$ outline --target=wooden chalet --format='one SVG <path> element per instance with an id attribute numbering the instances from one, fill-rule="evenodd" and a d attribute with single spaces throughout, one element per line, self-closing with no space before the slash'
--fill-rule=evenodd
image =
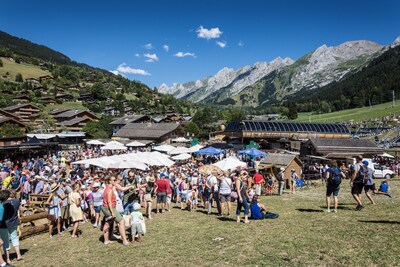
<path id="1" fill-rule="evenodd" d="M 183 127 L 179 124 L 175 123 L 128 123 L 112 136 L 117 137 L 127 138 L 131 140 L 151 140 L 157 143 L 169 143 L 171 139 L 176 138 L 183 135 L 184 133 Z"/>
<path id="2" fill-rule="evenodd" d="M 119 116 L 120 114 L 120 110 L 118 108 L 114 107 L 107 107 L 103 110 L 102 114 L 108 116 Z"/>
<path id="3" fill-rule="evenodd" d="M 76 117 L 70 120 L 66 120 L 58 123 L 56 124 L 57 128 L 61 129 L 65 127 L 68 130 L 66 131 L 77 132 L 81 132 L 86 123 L 95 120 L 90 117 L 86 116 L 82 116 L 84 117 Z"/>
<path id="4" fill-rule="evenodd" d="M 56 100 L 61 99 L 59 100 L 67 101 L 71 101 L 75 98 L 70 94 L 57 94 L 55 97 Z"/>
<path id="5" fill-rule="evenodd" d="M 285 188 L 290 188 L 290 184 L 291 170 L 294 169 L 299 176 L 301 176 L 303 163 L 297 155 L 289 154 L 269 153 L 267 157 L 266 157 L 259 163 L 258 168 L 262 170 L 270 170 L 276 176 L 279 172 L 282 167 L 286 170 L 284 172 L 285 182 Z"/>
<path id="6" fill-rule="evenodd" d="M 367 140 L 359 139 L 338 139 L 316 138 L 311 138 L 306 142 L 302 144 L 300 152 L 301 156 L 311 156 L 324 157 L 330 159 L 341 159 L 343 160 L 356 157 L 358 155 L 362 155 L 367 158 L 370 158 L 374 155 L 384 153 L 383 148 L 378 147 L 373 143 Z"/>
<path id="7" fill-rule="evenodd" d="M 53 105 L 57 102 L 56 101 L 53 97 L 41 97 L 40 100 L 43 104 L 47 106 L 48 105 Z"/>
<path id="8" fill-rule="evenodd" d="M 20 131 L 22 137 L 26 132 L 28 127 L 27 125 L 23 123 L 18 120 L 14 119 L 10 117 L 6 117 L 1 115 L 0 118 L 0 131 L 5 124 L 9 124 L 13 126 L 13 128 L 18 128 Z"/>
<path id="9" fill-rule="evenodd" d="M 44 82 L 53 80 L 53 77 L 49 75 L 43 75 L 45 76 L 41 76 L 40 75 L 39 80 L 42 85 Z"/>
<path id="10" fill-rule="evenodd" d="M 28 103 L 32 102 L 32 100 L 29 96 L 25 95 L 20 95 L 22 96 L 13 97 L 12 102 L 17 103 Z"/>
<path id="11" fill-rule="evenodd" d="M 32 78 L 26 78 L 25 80 L 26 82 L 31 84 L 32 85 L 36 85 L 40 86 L 41 84 L 39 80 L 40 79 Z"/>
<path id="12" fill-rule="evenodd" d="M 16 116 L 19 118 L 19 121 L 25 124 L 30 125 L 34 127 L 37 127 L 39 123 L 38 119 L 41 111 L 41 109 L 31 104 L 19 104 L 17 105 L 12 106 L 4 108 L 3 109 L 3 110 Z"/>
<path id="13" fill-rule="evenodd" d="M 55 109 L 48 111 L 48 114 L 52 116 L 53 116 L 66 112 L 71 110 L 72 109 L 64 108 L 62 109 Z"/>

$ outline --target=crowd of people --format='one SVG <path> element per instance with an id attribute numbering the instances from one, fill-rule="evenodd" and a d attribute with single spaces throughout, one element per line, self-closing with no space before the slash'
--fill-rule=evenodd
<path id="1" fill-rule="evenodd" d="M 255 170 L 254 174 L 244 170 L 234 170 L 224 171 L 213 169 L 207 173 L 202 171 L 203 163 L 208 157 L 177 164 L 170 167 L 153 167 L 145 171 L 133 169 L 103 169 L 91 166 L 71 164 L 85 158 L 102 156 L 106 153 L 95 148 L 76 151 L 61 151 L 39 157 L 16 160 L 5 160 L 0 162 L 2 187 L 0 195 L 0 232 L 6 259 L 0 258 L 0 266 L 6 264 L 10 267 L 10 240 L 16 252 L 17 260 L 22 260 L 17 233 L 18 219 L 18 210 L 20 205 L 29 205 L 29 195 L 49 195 L 43 205 L 48 212 L 49 225 L 49 239 L 55 235 L 63 236 L 66 230 L 70 230 L 72 239 L 80 236 L 79 224 L 92 223 L 93 227 L 101 228 L 104 245 L 111 244 L 117 231 L 124 246 L 136 241 L 142 241 L 142 237 L 146 232 L 145 218 L 152 220 L 154 214 L 171 212 L 173 205 L 189 212 L 202 207 L 208 215 L 215 213 L 220 217 L 231 216 L 235 213 L 237 222 L 251 223 L 250 219 L 278 218 L 278 214 L 268 212 L 265 206 L 259 202 L 262 194 L 271 195 L 275 187 L 277 195 L 282 195 L 286 179 L 290 181 L 291 193 L 295 194 L 295 188 L 303 178 L 292 169 L 290 177 L 285 177 L 285 169 L 281 167 L 277 174 L 262 174 Z M 363 188 L 368 199 L 375 205 L 370 193 L 390 195 L 387 182 L 383 182 L 378 190 L 373 180 L 372 170 L 368 171 L 368 162 L 364 162 L 359 156 L 350 180 L 353 196 L 357 203 L 357 210 L 363 210 L 361 195 Z M 324 176 L 327 184 L 326 200 L 327 206 L 326 212 L 337 212 L 340 184 L 346 176 L 336 162 L 332 162 L 326 167 Z M 330 197 L 334 195 L 334 208 L 331 209 Z M 232 211 L 232 202 L 237 202 L 236 211 Z"/>

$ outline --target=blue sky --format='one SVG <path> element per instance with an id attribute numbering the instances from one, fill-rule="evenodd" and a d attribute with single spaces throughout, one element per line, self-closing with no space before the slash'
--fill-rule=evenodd
<path id="1" fill-rule="evenodd" d="M 335 46 L 350 40 L 370 40 L 386 46 L 400 36 L 400 1 L 383 0 L 379 1 L 366 0 L 310 1 L 268 1 L 256 0 L 238 1 L 234 0 L 192 1 L 187 0 L 105 1 L 101 0 L 93 1 L 75 0 L 63 1 L 21 0 L 5 1 L 1 0 L 0 30 L 8 33 L 49 47 L 66 55 L 75 61 L 112 71 L 118 70 L 128 78 L 141 81 L 152 87 L 157 87 L 163 83 L 170 85 L 200 79 L 214 74 L 223 67 L 238 68 L 260 61 L 270 61 L 277 57 L 289 57 L 295 60 L 322 45 Z"/>

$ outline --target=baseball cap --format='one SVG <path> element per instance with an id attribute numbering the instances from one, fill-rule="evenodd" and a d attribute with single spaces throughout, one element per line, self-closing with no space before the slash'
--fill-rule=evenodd
<path id="1" fill-rule="evenodd" d="M 368 166 L 369 162 L 365 160 L 361 162 L 363 163 L 361 164 Z"/>

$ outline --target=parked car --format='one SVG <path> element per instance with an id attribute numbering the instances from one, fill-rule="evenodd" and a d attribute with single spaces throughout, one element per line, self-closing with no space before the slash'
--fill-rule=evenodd
<path id="1" fill-rule="evenodd" d="M 382 178 L 389 179 L 394 177 L 395 175 L 395 173 L 391 170 L 387 169 L 386 166 L 382 166 L 378 164 L 373 164 L 374 168 L 374 178 Z"/>

